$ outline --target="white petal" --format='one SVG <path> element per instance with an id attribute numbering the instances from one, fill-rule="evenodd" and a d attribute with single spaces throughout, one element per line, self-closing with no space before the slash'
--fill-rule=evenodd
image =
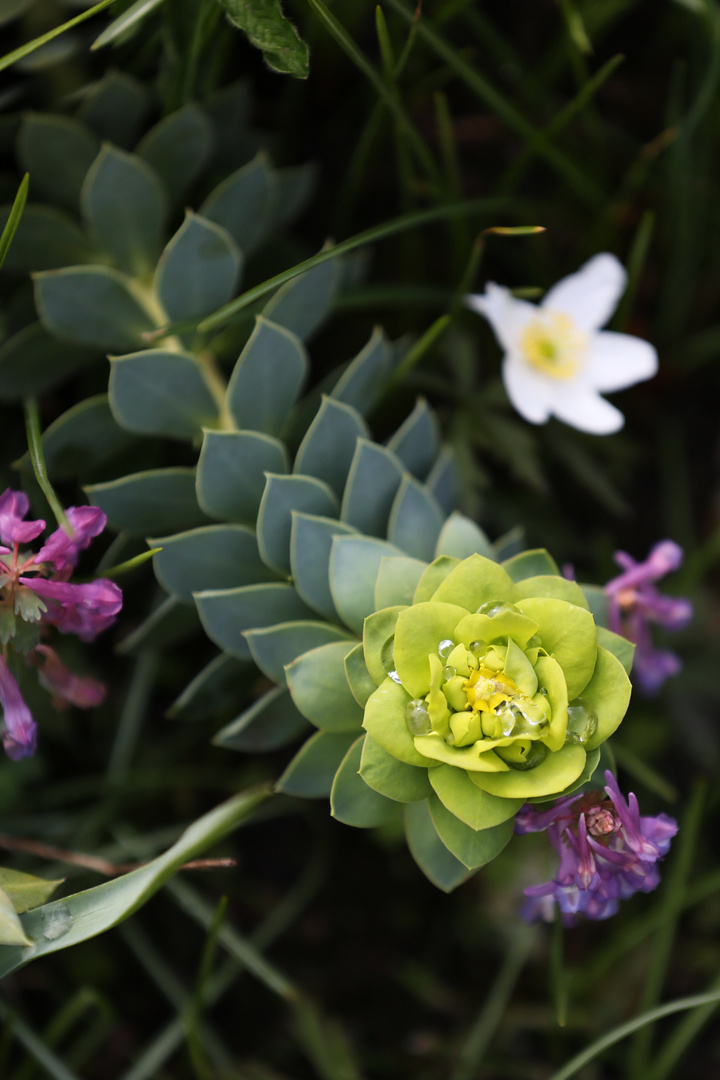
<path id="1" fill-rule="evenodd" d="M 481 295 L 470 295 L 465 298 L 466 305 L 484 316 L 490 324 L 499 342 L 507 352 L 516 347 L 519 336 L 529 320 L 537 316 L 538 311 L 536 306 L 525 301 L 515 298 L 507 288 L 488 282 L 486 286 L 486 292 Z"/>
<path id="2" fill-rule="evenodd" d="M 571 317 L 579 328 L 588 331 L 597 330 L 604 326 L 614 311 L 626 285 L 627 275 L 619 260 L 613 254 L 603 253 L 593 257 L 576 273 L 563 279 L 550 289 L 541 303 L 542 308 L 564 313 Z"/>
<path id="3" fill-rule="evenodd" d="M 599 435 L 614 433 L 624 425 L 624 416 L 621 411 L 588 388 L 577 382 L 572 382 L 558 389 L 551 406 L 552 413 L 566 423 L 580 430 Z"/>
<path id="4" fill-rule="evenodd" d="M 530 422 L 538 424 L 546 422 L 549 418 L 552 408 L 553 381 L 516 356 L 506 354 L 502 369 L 502 376 L 506 391 L 513 406 L 522 417 Z"/>
<path id="5" fill-rule="evenodd" d="M 658 371 L 658 359 L 656 350 L 652 345 L 641 339 L 630 335 L 605 331 L 592 336 L 588 346 L 586 363 L 583 369 L 590 384 L 600 391 L 607 392 L 623 389 L 636 383 L 653 377 Z"/>

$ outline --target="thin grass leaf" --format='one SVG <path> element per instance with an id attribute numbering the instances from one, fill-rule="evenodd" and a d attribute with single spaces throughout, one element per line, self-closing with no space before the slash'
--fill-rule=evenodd
<path id="1" fill-rule="evenodd" d="M 661 1048 L 646 1075 L 645 1080 L 668 1080 L 678 1063 L 699 1033 L 712 1016 L 720 1003 L 715 1001 L 693 1010 L 680 1022 Z M 712 991 L 720 991 L 720 976 L 712 982 Z"/>
<path id="2" fill-rule="evenodd" d="M 227 910 L 228 898 L 222 896 L 216 908 L 206 937 L 194 991 L 184 1018 L 189 1055 L 198 1080 L 211 1080 L 212 1072 L 206 1059 L 204 1047 L 203 1015 L 207 1002 L 206 988 L 210 978 L 216 952 L 218 934 Z"/>
<path id="3" fill-rule="evenodd" d="M 125 782 L 148 707 L 158 668 L 158 656 L 149 650 L 144 650 L 137 659 L 125 698 L 107 768 L 107 779 L 110 786 L 118 787 Z"/>
<path id="4" fill-rule="evenodd" d="M 22 1045 L 27 1052 L 45 1071 L 52 1080 L 79 1080 L 78 1076 L 67 1068 L 59 1058 L 47 1047 L 39 1036 L 7 1006 L 5 1002 L 0 998 L 0 1017 Z"/>
<path id="5" fill-rule="evenodd" d="M 110 6 L 116 0 L 100 0 L 102 1 L 52 30 L 29 42 L 0 58 L 0 72 L 5 69 L 63 33 Z"/>
<path id="6" fill-rule="evenodd" d="M 446 331 L 452 319 L 452 315 L 444 314 L 436 320 L 407 352 L 387 382 L 384 392 L 385 394 L 405 380 L 410 372 L 433 347 Z"/>
<path id="7" fill-rule="evenodd" d="M 27 439 L 30 457 L 35 477 L 53 512 L 58 524 L 71 537 L 75 534 L 61 504 L 55 493 L 48 476 L 44 456 L 38 406 L 36 401 L 33 397 L 26 399 L 24 407 Z"/>
<path id="8" fill-rule="evenodd" d="M 143 552 L 136 556 L 99 573 L 95 576 L 100 576 L 106 578 L 116 578 L 138 567 L 146 562 L 155 555 L 162 551 L 162 547 L 155 547 Z"/>
<path id="9" fill-rule="evenodd" d="M 376 8 L 376 30 L 383 68 L 383 72 L 385 77 L 388 82 L 394 81 L 395 63 L 394 53 L 388 30 L 386 20 L 379 4 Z"/>
<path id="10" fill-rule="evenodd" d="M 674 803 L 678 801 L 679 794 L 676 788 L 643 759 L 631 751 L 613 742 L 613 749 L 618 765 L 649 790 L 656 794 L 666 803 Z"/>
<path id="11" fill-rule="evenodd" d="M 653 211 L 648 210 L 643 214 L 634 237 L 627 264 L 628 278 L 628 285 L 612 320 L 612 329 L 621 331 L 625 328 L 633 310 L 635 298 L 647 257 L 655 226 L 656 216 Z"/>
<path id="12" fill-rule="evenodd" d="M 112 1007 L 107 999 L 91 987 L 82 987 L 59 1009 L 44 1031 L 41 1040 L 44 1047 L 51 1050 L 59 1044 L 79 1021 L 83 1020 L 83 1027 L 86 1031 L 90 1019 L 86 1014 L 92 1011 L 95 1015 L 95 1020 L 100 1023 L 102 1031 L 106 1031 L 116 1018 Z M 29 1080 L 36 1072 L 36 1061 L 27 1062 L 12 1075 L 12 1080 Z M 71 1056 L 67 1051 L 63 1054 L 67 1060 Z M 5 1071 L 1 1075 L 6 1076 Z"/>
<path id="13" fill-rule="evenodd" d="M 0 268 L 2 266 L 18 226 L 27 200 L 29 185 L 29 174 L 25 173 L 15 198 L 7 221 L 0 236 Z"/>
<path id="14" fill-rule="evenodd" d="M 362 1080 L 362 1075 L 344 1031 L 337 1022 L 325 1016 L 311 999 L 302 996 L 294 1004 L 294 1025 L 298 1040 L 321 1080 Z"/>
<path id="15" fill-rule="evenodd" d="M 91 46 L 91 50 L 97 50 L 114 41 L 130 28 L 143 19 L 162 4 L 165 0 L 137 0 L 125 12 L 111 23 L 98 37 Z"/>

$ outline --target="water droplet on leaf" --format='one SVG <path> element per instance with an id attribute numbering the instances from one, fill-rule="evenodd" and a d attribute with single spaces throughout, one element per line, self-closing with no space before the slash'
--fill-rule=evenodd
<path id="1" fill-rule="evenodd" d="M 510 611 L 520 613 L 519 609 L 515 605 L 505 601 L 494 600 L 496 601 L 488 601 L 479 606 L 476 614 L 482 614 L 489 617 L 493 617 L 502 613 Z"/>
<path id="2" fill-rule="evenodd" d="M 455 667 L 447 665 L 442 669 L 442 676 L 445 681 L 449 681 L 451 679 L 456 676 L 457 672 Z"/>
<path id="3" fill-rule="evenodd" d="M 402 683 L 401 682 L 400 678 L 396 670 L 392 670 L 388 672 L 389 677 L 398 684 Z"/>
<path id="4" fill-rule="evenodd" d="M 410 733 L 414 736 L 426 735 L 432 731 L 432 723 L 430 719 L 427 703 L 422 699 L 412 699 L 405 707 L 405 722 Z"/>
<path id="5" fill-rule="evenodd" d="M 577 697 L 568 706 L 568 723 L 565 744 L 582 744 L 587 742 L 597 730 L 598 722 L 597 714 L 591 704 L 581 697 Z"/>
<path id="6" fill-rule="evenodd" d="M 56 903 L 42 912 L 41 925 L 43 937 L 49 940 L 54 941 L 69 932 L 73 924 L 73 917 L 67 905 L 60 903 Z"/>
<path id="7" fill-rule="evenodd" d="M 450 639 L 443 639 L 439 642 L 438 649 L 438 653 L 441 659 L 446 659 L 455 647 L 455 643 Z"/>

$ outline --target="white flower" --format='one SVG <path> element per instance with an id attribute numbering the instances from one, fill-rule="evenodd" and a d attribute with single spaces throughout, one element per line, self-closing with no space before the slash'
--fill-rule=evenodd
<path id="1" fill-rule="evenodd" d="M 552 413 L 570 426 L 596 434 L 608 434 L 622 428 L 625 416 L 599 394 L 619 390 L 654 376 L 658 367 L 657 353 L 651 344 L 634 336 L 601 330 L 612 314 L 626 286 L 626 272 L 616 257 L 605 252 L 590 259 L 578 272 L 561 280 L 547 293 L 540 306 L 515 298 L 507 288 L 489 282 L 483 295 L 467 296 L 466 304 L 486 317 L 505 352 L 502 372 L 505 388 L 514 407 L 526 420 L 537 424 L 546 422 Z"/>

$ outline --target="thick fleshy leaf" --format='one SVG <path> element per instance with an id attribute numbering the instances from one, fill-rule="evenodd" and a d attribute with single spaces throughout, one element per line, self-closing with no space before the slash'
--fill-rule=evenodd
<path id="1" fill-rule="evenodd" d="M 322 798 L 330 795 L 335 775 L 349 748 L 356 739 L 355 733 L 330 733 L 319 730 L 306 742 L 289 764 L 277 782 L 276 789 L 285 794 L 308 798 Z"/>
<path id="2" fill-rule="evenodd" d="M 251 654 L 244 633 L 251 629 L 273 626 L 305 618 L 310 613 L 291 585 L 277 582 L 262 582 L 229 589 L 212 589 L 196 592 L 194 597 L 202 624 L 209 638 L 223 650 L 241 659 L 249 659 Z"/>
<path id="3" fill-rule="evenodd" d="M 329 575 L 329 562 L 334 537 L 344 535 L 357 535 L 354 529 L 337 520 L 292 510 L 292 519 L 290 549 L 291 576 L 299 595 L 313 608 L 328 619 L 340 620 L 330 590 Z"/>
<path id="4" fill-rule="evenodd" d="M 162 601 L 143 622 L 121 640 L 115 651 L 121 655 L 134 654 L 141 650 L 150 649 L 164 649 L 195 634 L 201 627 L 195 606 L 189 607 L 171 596 L 165 596 Z"/>
<path id="5" fill-rule="evenodd" d="M 37 273 L 34 277 L 36 306 L 42 323 L 46 330 L 62 339 L 108 352 L 122 353 L 134 350 L 142 344 L 142 333 L 155 328 L 152 319 L 132 293 L 129 280 L 124 274 L 105 266 L 81 266 Z"/>
<path id="6" fill-rule="evenodd" d="M 252 630 L 245 633 L 253 659 L 262 672 L 279 685 L 285 685 L 285 667 L 305 652 L 331 642 L 352 640 L 349 635 L 338 628 L 327 623 L 308 620 L 286 622 L 264 629 Z"/>
<path id="7" fill-rule="evenodd" d="M 257 247 L 268 229 L 275 190 L 275 181 L 265 153 L 261 152 L 254 159 L 221 182 L 212 192 L 201 206 L 200 213 L 206 218 L 225 229 L 232 236 L 242 252 L 247 256 Z"/>
<path id="8" fill-rule="evenodd" d="M 503 738 L 495 740 L 485 740 L 467 746 L 459 747 L 449 745 L 444 738 L 434 731 L 424 736 L 414 738 L 414 746 L 429 763 L 445 764 L 464 770 L 469 774 L 495 774 L 507 772 L 509 767 L 494 751 L 494 747 L 510 744 L 512 738 Z"/>
<path id="9" fill-rule="evenodd" d="M 600 774 L 596 776 L 603 752 L 608 749 L 609 744 L 605 743 L 600 749 L 591 750 L 587 752 L 585 765 L 579 776 L 567 787 L 561 791 L 547 796 L 528 799 L 531 804 L 541 804 L 555 801 L 558 797 L 563 797 L 576 791 L 591 780 L 595 775 L 595 783 L 596 787 L 602 787 L 603 781 Z M 614 760 L 608 753 L 604 767 L 611 767 L 613 772 L 615 768 Z"/>
<path id="10" fill-rule="evenodd" d="M 522 799 L 499 798 L 484 791 L 472 782 L 467 772 L 451 765 L 440 765 L 428 771 L 428 779 L 437 796 L 448 811 L 473 830 L 482 830 L 493 827 L 512 818 L 524 803 Z"/>
<path id="11" fill-rule="evenodd" d="M 459 496 L 459 484 L 454 454 L 451 447 L 446 446 L 441 451 L 426 480 L 426 485 L 435 497 L 445 513 L 449 515 L 453 512 L 457 504 Z"/>
<path id="12" fill-rule="evenodd" d="M 172 536 L 148 539 L 149 546 L 163 549 L 152 559 L 157 579 L 167 592 L 188 603 L 193 603 L 193 594 L 202 590 L 225 590 L 267 581 L 269 573 L 259 556 L 255 534 L 251 529 L 240 525 L 208 525 Z"/>
<path id="13" fill-rule="evenodd" d="M 109 390 L 110 405 L 115 419 L 126 430 L 140 433 L 165 435 L 174 438 L 189 439 L 199 434 L 203 426 L 211 424 L 217 417 L 218 405 L 209 388 L 199 365 L 192 355 L 161 349 L 149 349 L 124 356 L 112 357 Z"/>
<path id="14" fill-rule="evenodd" d="M 635 648 L 634 644 L 623 637 L 609 630 L 602 626 L 597 626 L 597 644 L 610 652 L 619 660 L 628 675 L 631 672 Z"/>
<path id="15" fill-rule="evenodd" d="M 427 563 L 417 559 L 403 556 L 385 556 L 381 561 L 375 584 L 374 605 L 377 610 L 397 605 L 408 605 L 412 603 L 414 593 L 420 578 L 427 568 Z"/>
<path id="16" fill-rule="evenodd" d="M 275 436 L 279 434 L 307 376 L 309 365 L 306 351 L 299 337 L 293 332 L 258 315 L 254 330 L 239 357 L 228 384 L 227 401 L 229 409 L 237 426 Z"/>
<path id="17" fill-rule="evenodd" d="M 95 472 L 116 455 L 129 449 L 133 441 L 131 436 L 116 424 L 111 413 L 107 395 L 98 395 L 84 399 L 56 419 L 43 433 L 42 441 L 47 471 L 52 479 L 84 480 L 89 474 Z"/>
<path id="18" fill-rule="evenodd" d="M 520 525 L 516 525 L 493 542 L 494 558 L 501 562 L 523 552 L 525 544 L 525 531 L 524 527 Z"/>
<path id="19" fill-rule="evenodd" d="M 607 595 L 602 587 L 593 585 L 581 584 L 581 588 L 585 597 L 588 606 L 594 617 L 598 631 L 601 627 L 607 628 L 609 620 L 609 601 Z"/>
<path id="20" fill-rule="evenodd" d="M 0 888 L 10 900 L 16 913 L 21 913 L 46 903 L 64 879 L 50 880 L 0 866 Z"/>
<path id="21" fill-rule="evenodd" d="M 138 145 L 135 152 L 152 167 L 160 177 L 174 201 L 180 201 L 184 194 L 208 163 L 214 145 L 214 136 L 211 122 L 205 113 L 196 104 L 190 104 L 165 117 L 146 134 Z"/>
<path id="22" fill-rule="evenodd" d="M 383 541 L 364 536 L 340 536 L 334 538 L 330 554 L 329 573 L 330 589 L 335 607 L 342 620 L 358 634 L 362 632 L 363 620 L 375 610 L 375 583 L 383 557 L 403 554 L 396 547 Z"/>
<path id="23" fill-rule="evenodd" d="M 569 700 L 579 696 L 592 675 L 595 666 L 597 639 L 596 628 L 591 614 L 588 610 L 560 600 L 540 598 L 529 598 L 516 601 L 520 610 L 538 623 L 539 627 L 538 633 L 546 650 L 553 656 L 562 667 L 566 680 Z"/>
<path id="24" fill-rule="evenodd" d="M 567 730 L 567 723 L 568 693 L 563 670 L 555 659 L 550 656 L 539 656 L 535 665 L 535 673 L 538 679 L 539 686 L 545 691 L 552 710 L 552 715 L 549 730 L 542 740 L 550 750 L 555 751 L 560 750 L 564 744 Z"/>
<path id="25" fill-rule="evenodd" d="M 361 758 L 360 775 L 366 784 L 387 798 L 404 803 L 420 801 L 432 794 L 428 776 L 437 773 L 439 769 L 429 770 L 412 766 L 398 760 L 386 752 L 370 735 L 366 733 Z"/>
<path id="26" fill-rule="evenodd" d="M 202 669 L 189 683 L 167 711 L 166 715 L 170 718 L 185 721 L 217 721 L 218 716 L 230 714 L 243 706 L 257 677 L 254 665 L 222 652 Z M 192 609 L 182 608 L 186 612 Z"/>
<path id="27" fill-rule="evenodd" d="M 454 568 L 459 564 L 460 560 L 454 557 L 443 555 L 434 560 L 422 574 L 417 584 L 413 598 L 413 603 L 425 602 L 432 599 L 440 585 Z"/>
<path id="28" fill-rule="evenodd" d="M 406 475 L 403 479 L 392 506 L 388 522 L 387 536 L 389 541 L 415 558 L 427 561 L 434 559 L 436 542 L 440 532 L 444 516 L 439 505 L 429 491 L 413 477 Z"/>
<path id="29" fill-rule="evenodd" d="M 331 517 L 338 512 L 337 499 L 327 484 L 311 477 L 268 474 L 257 517 L 257 527 L 258 545 L 261 556 L 268 566 L 282 574 L 289 574 L 291 570 L 290 548 L 293 510 L 321 517 Z"/>
<path id="30" fill-rule="evenodd" d="M 509 609 L 491 616 L 481 613 L 467 616 L 457 626 L 454 640 L 463 644 L 467 647 L 475 640 L 491 642 L 508 636 L 522 648 L 526 647 L 528 642 L 538 630 L 538 623 L 517 611 Z"/>
<path id="31" fill-rule="evenodd" d="M 359 643 L 348 652 L 344 660 L 345 675 L 352 694 L 356 702 L 364 709 L 368 699 L 376 689 L 376 685 L 369 673 L 365 662 L 362 643 Z"/>
<path id="32" fill-rule="evenodd" d="M 399 813 L 399 808 L 396 802 L 388 799 L 366 784 L 359 772 L 365 735 L 363 734 L 349 749 L 336 774 L 330 796 L 332 816 L 343 823 L 360 828 L 372 828 L 383 824 Z"/>
<path id="33" fill-rule="evenodd" d="M 167 530 L 178 532 L 207 523 L 195 497 L 195 470 L 186 468 L 167 468 L 131 474 L 114 481 L 89 485 L 84 488 L 90 504 L 99 506 L 107 515 L 110 525 L 119 531 L 142 536 L 158 534 Z"/>
<path id="34" fill-rule="evenodd" d="M 428 406 L 424 398 L 419 398 L 412 412 L 389 440 L 387 446 L 398 458 L 412 475 L 422 481 L 427 477 L 439 452 L 439 426 L 435 414 Z"/>
<path id="35" fill-rule="evenodd" d="M 531 549 L 505 560 L 502 565 L 513 581 L 518 582 L 528 578 L 534 578 L 541 575 L 560 575 L 560 571 L 555 561 L 545 549 Z"/>
<path id="36" fill-rule="evenodd" d="M 274 174 L 275 184 L 275 199 L 273 209 L 273 215 L 278 224 L 286 224 L 293 221 L 302 211 L 310 200 L 317 185 L 318 169 L 315 163 L 309 163 L 299 166 L 292 166 L 276 170 Z"/>
<path id="37" fill-rule="evenodd" d="M 383 384 L 389 373 L 392 357 L 392 348 L 381 328 L 375 328 L 368 342 L 346 368 L 331 391 L 331 397 L 352 407 L 363 415 L 367 415 L 373 407 L 382 389 Z"/>
<path id="38" fill-rule="evenodd" d="M 632 689 L 630 681 L 620 660 L 602 646 L 598 646 L 596 666 L 591 679 L 582 691 L 582 699 L 590 704 L 597 714 L 598 722 L 597 730 L 585 744 L 585 749 L 589 751 L 596 748 L 616 730 L 626 713 L 629 703 Z"/>
<path id="39" fill-rule="evenodd" d="M 405 824 L 407 843 L 414 860 L 425 875 L 435 886 L 448 893 L 468 879 L 472 874 L 464 864 L 451 853 L 439 837 L 431 816 L 428 801 L 423 801 L 411 804 L 405 808 Z"/>
<path id="40" fill-rule="evenodd" d="M 521 598 L 539 597 L 560 599 L 579 607 L 587 609 L 587 601 L 581 588 L 577 583 L 556 575 L 538 575 L 540 576 L 526 578 L 516 582 L 516 587 Z"/>
<path id="41" fill-rule="evenodd" d="M 213 744 L 228 749 L 251 753 L 268 752 L 281 748 L 311 730 L 306 719 L 300 714 L 285 688 L 275 687 L 260 698 L 248 709 L 218 732 L 213 739 Z"/>
<path id="42" fill-rule="evenodd" d="M 403 478 L 402 466 L 392 453 L 372 442 L 359 439 L 349 472 L 341 509 L 340 518 L 369 536 L 385 537 L 392 505 Z"/>
<path id="43" fill-rule="evenodd" d="M 434 554 L 437 558 L 442 555 L 448 556 L 461 560 L 465 559 L 474 554 L 478 554 L 489 559 L 493 559 L 493 549 L 484 531 L 466 516 L 456 511 L 450 515 L 444 523 L 438 536 Z"/>
<path id="44" fill-rule="evenodd" d="M 439 836 L 449 851 L 470 870 L 474 870 L 488 863 L 500 853 L 513 836 L 514 822 L 509 820 L 495 826 L 476 831 L 461 821 L 448 810 L 436 796 L 431 796 L 428 802 L 432 819 Z"/>
<path id="45" fill-rule="evenodd" d="M 578 745 L 567 745 L 556 752 L 549 752 L 541 763 L 532 769 L 521 771 L 511 769 L 506 772 L 473 772 L 469 774 L 472 782 L 485 791 L 504 798 L 521 799 L 525 800 L 532 797 L 560 793 L 581 775 L 586 763 L 586 756 L 584 748 Z"/>
<path id="46" fill-rule="evenodd" d="M 197 469 L 197 499 L 202 509 L 211 516 L 227 520 L 254 524 L 265 487 L 267 472 L 278 474 L 286 473 L 289 467 L 288 453 L 283 443 L 273 437 L 254 431 L 233 432 L 206 430 Z"/>
<path id="47" fill-rule="evenodd" d="M 459 563 L 440 584 L 433 596 L 433 600 L 462 605 L 470 612 L 476 611 L 482 604 L 493 601 L 504 601 L 513 602 L 518 598 L 514 584 L 502 567 L 491 560 L 475 554 Z"/>
<path id="48" fill-rule="evenodd" d="M 167 851 L 138 869 L 113 880 L 34 909 L 21 917 L 24 931 L 33 943 L 31 948 L 9 947 L 3 950 L 0 959 L 0 978 L 45 954 L 75 945 L 111 928 L 138 910 L 185 863 L 200 855 L 247 820 L 269 794 L 265 786 L 241 793 L 204 815 L 187 828 L 176 843 Z"/>
<path id="49" fill-rule="evenodd" d="M 355 646 L 350 642 L 332 642 L 302 654 L 286 667 L 287 685 L 293 700 L 301 713 L 321 730 L 337 732 L 361 730 L 363 711 L 353 696 L 347 681 L 344 662 L 347 655 Z"/>
<path id="50" fill-rule="evenodd" d="M 4 890 L 0 887 L 0 945 L 5 947 L 14 946 L 32 946 L 33 942 L 26 934 L 22 924 L 10 898 Z"/>
<path id="51" fill-rule="evenodd" d="M 363 726 L 373 739 L 390 755 L 407 764 L 424 768 L 430 767 L 434 764 L 415 750 L 414 740 L 407 727 L 405 720 L 405 707 L 411 698 L 401 685 L 387 677 L 369 699 L 365 708 Z"/>
<path id="52" fill-rule="evenodd" d="M 23 119 L 18 140 L 18 156 L 21 168 L 31 174 L 33 195 L 77 212 L 81 188 L 86 174 L 100 149 L 100 139 L 83 124 L 71 118 L 53 114 L 26 113 Z"/>
<path id="53" fill-rule="evenodd" d="M 277 291 L 263 309 L 263 317 L 288 329 L 304 341 L 308 340 L 329 315 L 341 280 L 341 268 L 337 259 L 331 259 L 290 280 Z"/>
<path id="54" fill-rule="evenodd" d="M 155 275 L 155 290 L 164 310 L 171 321 L 201 318 L 227 303 L 235 294 L 243 263 L 242 253 L 230 234 L 215 223 L 187 209 L 184 222 L 165 247 L 160 258 Z"/>
<path id="55" fill-rule="evenodd" d="M 92 235 L 103 250 L 108 252 L 122 269 L 136 276 L 142 276 L 154 267 L 162 249 L 162 240 L 167 212 L 167 196 L 160 179 L 150 165 L 139 156 L 127 154 L 106 142 L 91 166 L 84 181 L 81 196 L 82 215 Z"/>
<path id="56" fill-rule="evenodd" d="M 361 415 L 352 408 L 323 395 L 321 406 L 298 449 L 293 468 L 293 473 L 313 476 L 326 482 L 338 497 L 342 497 L 358 438 L 369 439 L 369 431 Z"/>
<path id="57" fill-rule="evenodd" d="M 145 83 L 121 71 L 111 70 L 98 82 L 91 86 L 84 92 L 78 113 L 82 120 L 106 141 L 127 150 L 137 142 L 147 113 L 154 104 L 150 87 Z"/>
<path id="58" fill-rule="evenodd" d="M 27 204 L 23 210 L 21 218 L 3 263 L 4 270 L 27 272 L 42 271 L 75 264 L 98 262 L 98 254 L 73 219 L 62 211 L 43 205 Z M 10 215 L 11 206 L 2 206 L 0 210 L 0 231 L 4 228 Z"/>
<path id="59" fill-rule="evenodd" d="M 403 685 L 413 698 L 426 696 L 430 687 L 430 669 L 428 659 L 429 653 L 437 653 L 439 643 L 445 639 L 453 639 L 457 625 L 467 614 L 467 610 L 455 604 L 432 601 L 414 605 L 400 612 L 395 629 L 394 652 L 395 667 Z"/>
<path id="60" fill-rule="evenodd" d="M 369 673 L 376 685 L 380 686 L 394 666 L 394 658 L 392 649 L 396 623 L 400 612 L 405 610 L 406 605 L 396 605 L 373 613 L 365 619 L 363 630 L 363 645 L 365 662 Z"/>
<path id="61" fill-rule="evenodd" d="M 0 348 L 0 401 L 15 401 L 29 394 L 39 394 L 52 388 L 99 357 L 99 349 L 63 341 L 47 332 L 40 322 L 33 322 L 7 339 Z"/>

